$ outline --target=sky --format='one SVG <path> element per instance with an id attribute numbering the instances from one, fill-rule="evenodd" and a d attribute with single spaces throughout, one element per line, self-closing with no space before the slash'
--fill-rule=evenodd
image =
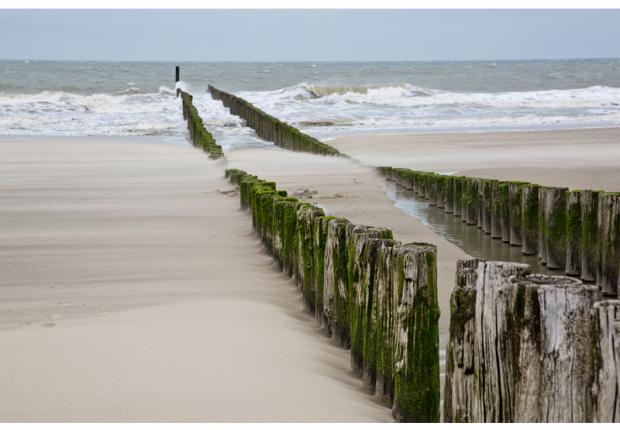
<path id="1" fill-rule="evenodd" d="M 0 10 L 0 58 L 9 59 L 154 61 L 408 61 L 595 58 L 620 57 L 620 10 L 40 10 Z"/>

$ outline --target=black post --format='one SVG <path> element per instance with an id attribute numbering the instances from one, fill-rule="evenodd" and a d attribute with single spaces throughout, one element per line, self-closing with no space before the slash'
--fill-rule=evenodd
<path id="1" fill-rule="evenodd" d="M 180 67 L 178 66 L 176 66 L 175 73 L 175 83 L 179 82 L 180 78 Z"/>

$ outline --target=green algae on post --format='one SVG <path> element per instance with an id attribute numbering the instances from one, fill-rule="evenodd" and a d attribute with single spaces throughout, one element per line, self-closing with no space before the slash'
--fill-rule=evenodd
<path id="1" fill-rule="evenodd" d="M 596 282 L 597 278 L 597 269 L 599 262 L 599 257 L 600 251 L 598 215 L 599 203 L 599 198 L 602 192 L 599 190 L 585 190 L 581 192 L 581 218 L 582 224 L 581 247 L 582 252 L 581 257 L 581 279 L 590 282 Z"/>
<path id="2" fill-rule="evenodd" d="M 542 261 L 551 269 L 564 269 L 566 261 L 566 251 L 567 245 L 566 240 L 567 218 L 567 199 L 568 189 L 556 187 L 542 187 L 540 197 L 541 197 L 540 204 L 542 216 L 541 235 L 543 239 L 544 253 L 546 261 Z"/>
<path id="3" fill-rule="evenodd" d="M 538 253 L 539 237 L 539 190 L 540 186 L 536 184 L 525 184 L 522 188 L 522 204 L 521 217 L 522 233 L 521 237 L 522 241 L 522 253 L 526 255 L 534 255 Z"/>
<path id="4" fill-rule="evenodd" d="M 438 329 L 439 309 L 437 300 L 436 249 L 434 245 L 414 243 L 400 246 L 397 250 L 394 277 L 397 282 L 397 300 L 398 306 L 397 333 L 404 333 L 396 339 L 395 349 L 395 361 L 400 364 L 395 368 L 394 379 L 394 415 L 398 420 L 410 422 L 437 422 L 439 418 L 439 337 Z"/>
<path id="5" fill-rule="evenodd" d="M 502 242 L 509 243 L 510 241 L 510 215 L 509 192 L 509 182 L 499 182 L 498 187 L 498 199 L 499 209 L 501 224 L 501 238 Z"/>
<path id="6" fill-rule="evenodd" d="M 567 202 L 567 238 L 566 236 L 567 249 L 565 271 L 567 275 L 576 276 L 581 276 L 582 240 L 581 197 L 581 191 L 577 190 L 573 190 L 568 193 Z"/>
<path id="7" fill-rule="evenodd" d="M 527 183 L 515 181 L 509 182 L 509 214 L 510 234 L 510 238 L 509 242 L 511 246 L 522 246 L 522 192 L 523 186 Z"/>
<path id="8" fill-rule="evenodd" d="M 492 228 L 493 206 L 493 202 L 492 189 L 494 180 L 488 179 L 482 179 L 482 214 L 481 218 L 482 224 L 482 229 L 485 234 L 491 234 Z"/>
<path id="9" fill-rule="evenodd" d="M 620 267 L 620 193 L 604 193 L 600 195 L 599 206 L 599 229 L 600 227 L 599 237 L 601 252 L 599 267 L 600 267 L 600 276 L 597 276 L 597 281 L 604 295 L 614 297 L 618 297 L 618 278 Z"/>

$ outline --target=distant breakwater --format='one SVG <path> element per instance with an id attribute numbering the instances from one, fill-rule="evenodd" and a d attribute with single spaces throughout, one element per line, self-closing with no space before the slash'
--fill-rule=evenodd
<path id="1" fill-rule="evenodd" d="M 187 121 L 187 125 L 192 143 L 196 147 L 200 148 L 208 154 L 210 158 L 217 159 L 224 156 L 222 148 L 216 141 L 210 132 L 205 127 L 204 122 L 200 116 L 197 109 L 193 104 L 193 99 L 192 95 L 179 89 L 178 92 L 182 100 L 183 118 Z"/>
<path id="2" fill-rule="evenodd" d="M 208 89 L 213 98 L 221 101 L 229 109 L 231 113 L 240 117 L 246 122 L 246 125 L 253 129 L 259 137 L 275 143 L 276 145 L 289 150 L 312 153 L 321 155 L 338 156 L 342 155 L 338 150 L 302 132 L 296 128 L 264 112 L 242 98 L 220 90 L 210 85 L 209 84 Z"/>
<path id="3" fill-rule="evenodd" d="M 321 208 L 288 196 L 286 191 L 278 190 L 275 183 L 260 179 L 241 170 L 230 169 L 225 172 L 231 182 L 239 185 L 241 207 L 251 211 L 253 225 L 266 248 L 274 257 L 283 271 L 294 279 L 301 289 L 306 303 L 341 346 L 351 349 L 351 363 L 354 370 L 361 375 L 367 392 L 380 394 L 391 405 L 396 420 L 410 422 L 439 422 L 439 344 L 436 253 L 436 246 L 424 243 L 402 244 L 394 239 L 391 230 L 352 224 L 346 219 L 327 216 Z"/>

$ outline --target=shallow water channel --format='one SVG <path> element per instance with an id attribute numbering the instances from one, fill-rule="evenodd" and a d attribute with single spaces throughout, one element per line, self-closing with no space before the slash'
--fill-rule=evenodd
<path id="1" fill-rule="evenodd" d="M 390 181 L 386 181 L 385 190 L 387 196 L 393 200 L 396 207 L 419 220 L 445 239 L 459 247 L 471 256 L 488 260 L 517 262 L 529 264 L 532 268 L 532 273 L 563 275 L 563 271 L 549 269 L 541 263 L 537 256 L 522 255 L 521 246 L 512 246 L 497 239 L 492 239 L 490 235 L 485 233 L 474 225 L 467 225 L 460 218 L 446 212 L 442 209 L 429 205 L 428 201 L 416 196 L 414 192 L 396 184 Z"/>

